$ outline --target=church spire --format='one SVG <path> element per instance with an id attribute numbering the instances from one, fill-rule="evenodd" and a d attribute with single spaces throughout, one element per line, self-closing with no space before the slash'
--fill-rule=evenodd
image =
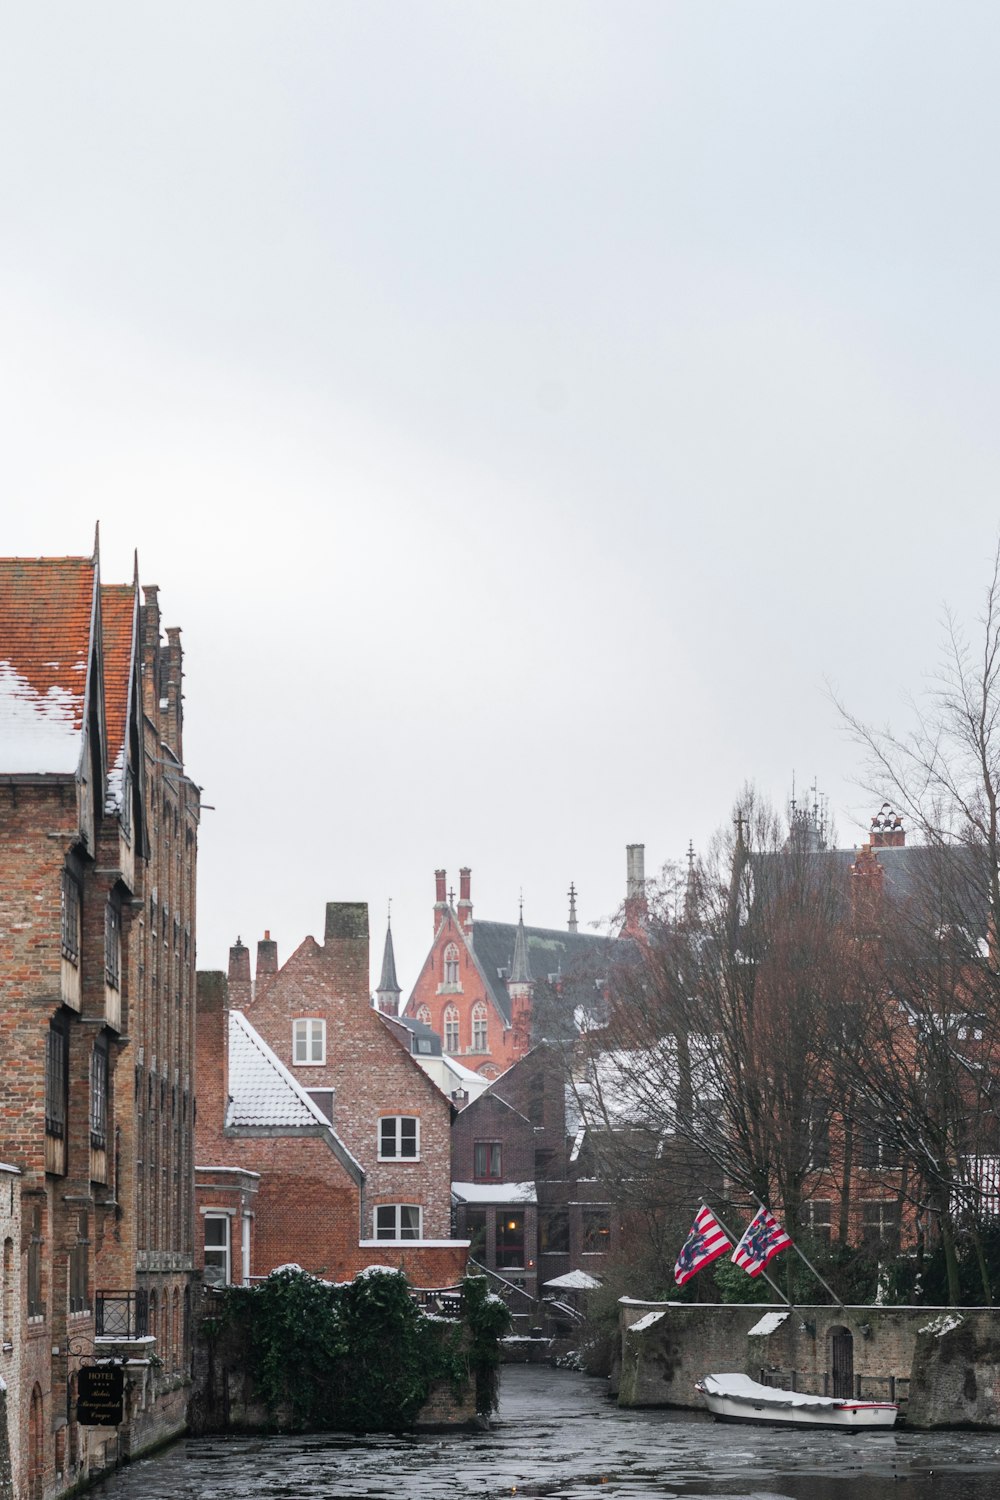
<path id="1" fill-rule="evenodd" d="M 520 904 L 519 920 L 515 938 L 515 943 L 509 985 L 518 984 L 531 984 L 532 978 L 528 963 L 526 939 L 523 920 L 523 899 Z"/>
<path id="2" fill-rule="evenodd" d="M 391 902 L 388 918 L 380 982 L 376 994 L 377 1007 L 383 1014 L 395 1015 L 399 1014 L 399 1003 L 401 996 L 401 990 L 397 980 L 391 926 Z"/>

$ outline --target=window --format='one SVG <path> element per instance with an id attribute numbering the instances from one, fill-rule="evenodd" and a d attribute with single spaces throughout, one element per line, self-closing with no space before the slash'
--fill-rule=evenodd
<path id="1" fill-rule="evenodd" d="M 474 1142 L 474 1179 L 500 1179 L 502 1175 L 501 1165 L 502 1161 L 501 1143 L 497 1142 L 478 1141 Z"/>
<path id="2" fill-rule="evenodd" d="M 74 964 L 79 963 L 81 915 L 81 895 L 80 886 L 68 870 L 64 870 L 62 876 L 61 899 L 61 955 Z"/>
<path id="3" fill-rule="evenodd" d="M 898 1253 L 900 1233 L 900 1206 L 896 1200 L 862 1202 L 862 1241 L 865 1246 L 877 1250 L 883 1250 L 889 1253 Z"/>
<path id="4" fill-rule="evenodd" d="M 63 1023 L 54 1019 L 49 1025 L 46 1048 L 45 1093 L 45 1127 L 47 1135 L 63 1140 L 66 1132 L 68 1069 L 68 1034 Z"/>
<path id="5" fill-rule="evenodd" d="M 329 1122 L 333 1123 L 334 1090 L 330 1089 L 311 1089 L 307 1091 L 312 1101 Z"/>
<path id="6" fill-rule="evenodd" d="M 379 1120 L 379 1145 L 378 1154 L 379 1160 L 419 1160 L 419 1119 L 411 1116 L 385 1116 Z"/>
<path id="7" fill-rule="evenodd" d="M 31 1222 L 27 1256 L 27 1287 L 28 1318 L 43 1318 L 45 1314 L 45 1307 L 42 1297 L 41 1262 L 42 1234 L 42 1206 L 35 1204 L 31 1210 Z"/>
<path id="8" fill-rule="evenodd" d="M 522 1213 L 503 1210 L 496 1213 L 496 1251 L 495 1262 L 498 1269 L 523 1267 L 525 1262 L 524 1251 L 524 1217 Z"/>
<path id="9" fill-rule="evenodd" d="M 457 1053 L 459 1049 L 459 1014 L 456 1006 L 450 1005 L 444 1010 L 444 1026 L 443 1047 L 445 1052 L 453 1054 Z"/>
<path id="10" fill-rule="evenodd" d="M 219 1286 L 228 1285 L 231 1279 L 230 1262 L 230 1220 L 227 1214 L 205 1214 L 204 1219 L 204 1283 L 208 1286 Z"/>
<path id="11" fill-rule="evenodd" d="M 488 1047 L 488 1037 L 487 1014 L 486 1006 L 482 1002 L 478 1002 L 472 1009 L 472 1052 L 485 1052 Z"/>
<path id="12" fill-rule="evenodd" d="M 898 1146 L 885 1136 L 866 1129 L 860 1144 L 860 1166 L 865 1169 L 878 1171 L 898 1168 L 900 1164 L 900 1154 Z"/>
<path id="13" fill-rule="evenodd" d="M 93 1148 L 99 1150 L 106 1150 L 107 1142 L 108 1099 L 108 1054 L 106 1041 L 99 1039 L 94 1044 L 91 1059 L 90 1082 L 90 1141 Z"/>
<path id="14" fill-rule="evenodd" d="M 425 1004 L 418 1007 L 416 1014 L 416 1019 L 427 1026 L 431 1026 L 431 1013 L 429 1007 Z"/>
<path id="15" fill-rule="evenodd" d="M 800 1218 L 802 1226 L 816 1242 L 829 1246 L 831 1239 L 831 1202 L 822 1200 L 808 1201 L 800 1205 Z"/>
<path id="16" fill-rule="evenodd" d="M 807 1164 L 810 1170 L 818 1170 L 828 1168 L 830 1164 L 829 1107 L 826 1100 L 818 1099 L 813 1102 L 806 1123 Z"/>
<path id="17" fill-rule="evenodd" d="M 121 926 L 119 910 L 110 899 L 105 905 L 105 980 L 110 987 L 116 989 L 120 987 L 121 942 Z"/>
<path id="18" fill-rule="evenodd" d="M 569 1253 L 569 1237 L 568 1212 L 564 1209 L 556 1209 L 541 1215 L 539 1227 L 540 1242 L 539 1247 L 541 1254 Z"/>
<path id="19" fill-rule="evenodd" d="M 606 1206 L 595 1206 L 593 1207 L 584 1207 L 582 1218 L 582 1253 L 605 1253 L 610 1247 L 610 1209 Z"/>
<path id="20" fill-rule="evenodd" d="M 293 1021 L 293 1061 L 296 1066 L 316 1066 L 325 1064 L 325 1044 L 326 1024 L 324 1020 L 316 1018 L 301 1018 Z"/>
<path id="21" fill-rule="evenodd" d="M 89 1221 L 87 1211 L 81 1211 L 78 1216 L 77 1239 L 69 1254 L 69 1310 L 70 1314 L 84 1312 L 90 1308 L 88 1284 Z"/>
<path id="22" fill-rule="evenodd" d="M 467 1208 L 465 1214 L 465 1235 L 470 1241 L 469 1257 L 481 1262 L 486 1252 L 486 1237 L 487 1233 L 486 1210 L 478 1208 Z"/>
<path id="23" fill-rule="evenodd" d="M 416 1240 L 421 1238 L 421 1224 L 422 1210 L 418 1205 L 391 1204 L 377 1206 L 374 1213 L 374 1224 L 375 1238 L 379 1240 Z"/>
<path id="24" fill-rule="evenodd" d="M 449 988 L 455 988 L 459 986 L 459 951 L 457 945 L 450 943 L 446 948 L 444 954 L 443 972 L 444 976 L 444 985 Z"/>

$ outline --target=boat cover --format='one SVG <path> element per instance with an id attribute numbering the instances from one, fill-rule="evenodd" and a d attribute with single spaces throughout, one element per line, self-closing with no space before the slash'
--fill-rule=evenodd
<path id="1" fill-rule="evenodd" d="M 841 1407 L 846 1403 L 840 1399 L 784 1390 L 759 1384 L 744 1374 L 732 1372 L 709 1374 L 704 1376 L 701 1383 L 708 1394 L 767 1405 L 774 1408 L 794 1408 L 829 1409 Z M 882 1404 L 849 1402 L 848 1405 L 869 1404 Z"/>

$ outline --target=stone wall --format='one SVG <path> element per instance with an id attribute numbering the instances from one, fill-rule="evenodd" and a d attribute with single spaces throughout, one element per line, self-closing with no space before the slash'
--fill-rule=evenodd
<path id="1" fill-rule="evenodd" d="M 617 1378 L 619 1405 L 703 1408 L 694 1383 L 708 1372 L 738 1372 L 802 1391 L 832 1395 L 833 1336 L 850 1334 L 853 1395 L 858 1398 L 897 1401 L 909 1425 L 923 1427 L 952 1426 L 1000 1427 L 1000 1315 L 988 1309 L 814 1306 L 793 1310 L 756 1304 L 690 1304 L 641 1302 L 623 1299 L 620 1305 L 621 1355 Z M 766 1331 L 752 1333 L 763 1323 Z"/>

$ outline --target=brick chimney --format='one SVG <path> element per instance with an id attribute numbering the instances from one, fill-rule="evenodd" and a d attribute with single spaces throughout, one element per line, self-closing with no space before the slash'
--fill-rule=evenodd
<path id="1" fill-rule="evenodd" d="M 228 978 L 229 994 L 229 1003 L 233 1009 L 242 1010 L 252 1002 L 252 986 L 249 948 L 242 944 L 242 940 L 239 936 L 229 951 Z"/>
<path id="2" fill-rule="evenodd" d="M 851 868 L 850 888 L 853 920 L 856 929 L 862 932 L 872 933 L 878 930 L 881 920 L 885 872 L 874 852 L 873 843 L 866 843 L 861 847 Z"/>
<path id="3" fill-rule="evenodd" d="M 639 937 L 645 932 L 648 916 L 644 869 L 644 844 L 627 845 L 627 880 L 625 906 L 625 920 L 621 934 L 633 937 Z"/>
<path id="4" fill-rule="evenodd" d="M 355 998 L 370 1007 L 369 940 L 368 908 L 366 903 L 332 903 L 327 903 L 324 946 L 328 962 L 333 967 L 336 986 L 346 997 Z"/>
<path id="5" fill-rule="evenodd" d="M 460 871 L 460 895 L 457 912 L 459 922 L 465 932 L 471 935 L 472 927 L 471 872 L 470 867 L 462 867 Z"/>
<path id="6" fill-rule="evenodd" d="M 905 843 L 905 832 L 900 815 L 896 814 L 889 803 L 885 802 L 878 813 L 871 820 L 870 846 L 874 848 L 903 847 Z"/>
<path id="7" fill-rule="evenodd" d="M 258 983 L 262 978 L 276 974 L 278 969 L 277 948 L 276 942 L 270 938 L 270 930 L 265 930 L 263 939 L 258 941 L 257 948 L 256 979 Z"/>
<path id="8" fill-rule="evenodd" d="M 445 869 L 436 869 L 435 874 L 434 932 L 435 936 L 447 912 L 448 907 L 446 886 L 447 878 Z"/>

